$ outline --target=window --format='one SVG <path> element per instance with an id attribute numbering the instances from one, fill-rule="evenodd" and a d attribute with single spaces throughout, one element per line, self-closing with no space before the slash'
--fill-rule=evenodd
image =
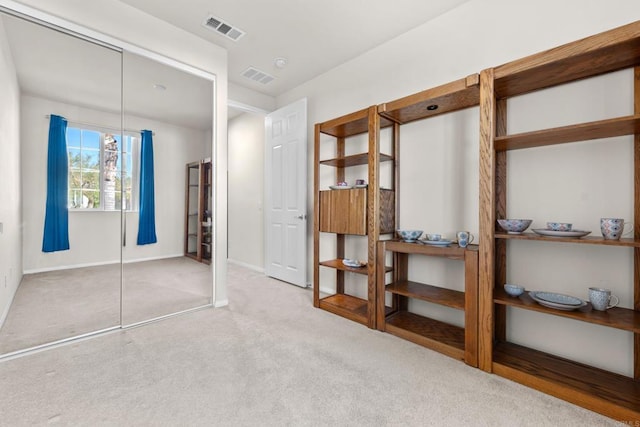
<path id="1" fill-rule="evenodd" d="M 68 127 L 66 136 L 69 161 L 68 190 L 68 206 L 72 209 L 93 210 L 97 211 L 134 210 L 135 194 L 134 188 L 137 181 L 137 164 L 139 137 L 127 134 L 123 136 L 96 130 Z"/>

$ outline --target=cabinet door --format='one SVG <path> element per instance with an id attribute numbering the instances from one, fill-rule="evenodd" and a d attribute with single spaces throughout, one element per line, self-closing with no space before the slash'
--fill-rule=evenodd
<path id="1" fill-rule="evenodd" d="M 367 235 L 367 189 L 352 189 L 350 190 L 332 190 L 320 192 L 320 231 L 342 234 Z"/>

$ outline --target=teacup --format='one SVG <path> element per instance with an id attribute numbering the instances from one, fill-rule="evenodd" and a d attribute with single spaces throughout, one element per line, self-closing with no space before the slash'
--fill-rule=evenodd
<path id="1" fill-rule="evenodd" d="M 612 294 L 610 290 L 601 288 L 593 287 L 589 287 L 589 299 L 591 303 L 594 310 L 605 311 L 618 305 L 619 303 L 619 298 Z M 611 299 L 615 299 L 615 303 L 611 303 Z"/>
<path id="2" fill-rule="evenodd" d="M 623 233 L 623 229 L 630 223 L 628 222 L 624 223 L 624 219 L 620 218 L 601 218 L 600 222 L 602 234 L 605 240 L 619 240 Z M 631 229 L 626 232 L 629 233 L 634 230 L 632 225 Z"/>
<path id="3" fill-rule="evenodd" d="M 458 242 L 458 246 L 462 248 L 468 247 L 467 246 L 471 243 L 472 243 L 474 239 L 474 235 L 472 234 L 468 231 L 458 231 L 456 234 Z"/>
<path id="4" fill-rule="evenodd" d="M 432 234 L 428 233 L 427 235 L 426 233 L 427 240 L 432 241 L 440 241 L 442 237 L 441 234 Z"/>
<path id="5" fill-rule="evenodd" d="M 547 229 L 554 231 L 571 231 L 572 229 L 572 225 L 571 223 L 551 222 L 547 222 Z"/>

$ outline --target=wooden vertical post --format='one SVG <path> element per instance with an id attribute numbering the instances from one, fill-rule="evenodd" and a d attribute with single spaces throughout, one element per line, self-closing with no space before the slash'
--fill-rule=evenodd
<path id="1" fill-rule="evenodd" d="M 640 240 L 640 143 L 640 133 L 636 132 L 634 136 L 634 232 L 634 239 Z M 634 246 L 634 309 L 640 312 L 640 248 Z M 640 65 L 634 68 L 634 115 L 640 115 Z M 640 379 L 640 334 L 634 332 L 634 379 Z"/>
<path id="2" fill-rule="evenodd" d="M 320 304 L 319 293 L 320 282 L 319 277 L 319 226 L 320 222 L 319 189 L 319 171 L 320 149 L 320 125 L 315 123 L 314 130 L 314 257 L 313 266 L 314 270 L 313 283 L 313 301 L 314 307 L 319 307 Z"/>
<path id="3" fill-rule="evenodd" d="M 493 290 L 495 282 L 495 272 L 494 268 L 495 256 L 495 190 L 496 186 L 495 177 L 495 167 L 496 159 L 494 145 L 496 118 L 496 105 L 494 85 L 494 69 L 486 69 L 480 73 L 480 107 L 479 176 L 480 180 L 479 195 L 479 204 L 480 208 L 479 219 L 479 300 L 478 350 L 479 356 L 478 367 L 488 372 L 492 372 L 493 344 L 493 325 L 494 317 Z"/>
<path id="4" fill-rule="evenodd" d="M 380 181 L 379 174 L 380 152 L 380 116 L 378 115 L 376 106 L 371 106 L 368 110 L 368 178 L 369 182 L 368 187 L 367 207 L 368 223 L 367 237 L 368 243 L 368 293 L 367 316 L 369 328 L 376 328 L 376 299 L 377 292 L 376 277 L 377 244 L 380 234 Z"/>

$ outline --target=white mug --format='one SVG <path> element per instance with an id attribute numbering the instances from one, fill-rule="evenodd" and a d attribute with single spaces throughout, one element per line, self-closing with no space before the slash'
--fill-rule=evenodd
<path id="1" fill-rule="evenodd" d="M 458 231 L 456 234 L 458 242 L 458 246 L 462 248 L 466 247 L 473 242 L 474 238 L 474 235 L 467 231 Z"/>
<path id="2" fill-rule="evenodd" d="M 623 221 L 625 220 L 621 218 L 601 218 L 600 222 L 602 234 L 605 240 L 619 240 L 623 233 L 623 229 L 631 223 Z M 630 227 L 632 228 L 623 234 L 627 234 L 633 231 L 633 226 Z"/>
<path id="3" fill-rule="evenodd" d="M 618 305 L 619 303 L 619 298 L 612 294 L 610 290 L 601 288 L 593 287 L 589 287 L 589 299 L 591 303 L 594 310 L 601 311 L 605 311 Z M 612 299 L 616 299 L 614 303 L 611 303 Z"/>

